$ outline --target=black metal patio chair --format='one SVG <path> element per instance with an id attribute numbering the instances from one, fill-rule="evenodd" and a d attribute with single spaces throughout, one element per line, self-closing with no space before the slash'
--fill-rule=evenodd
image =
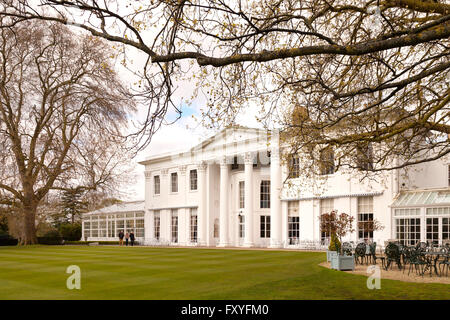
<path id="1" fill-rule="evenodd" d="M 403 267 L 404 265 L 403 272 L 404 272 L 406 268 L 407 264 L 409 264 L 411 261 L 412 251 L 417 250 L 413 247 L 407 247 L 405 246 L 402 251 L 401 256 L 402 254 Z"/>
<path id="2" fill-rule="evenodd" d="M 343 254 L 347 256 L 352 256 L 353 248 L 352 244 L 349 242 L 345 242 L 342 244 Z"/>
<path id="3" fill-rule="evenodd" d="M 444 247 L 442 248 L 445 252 L 444 255 L 444 259 L 439 264 L 439 270 L 441 277 L 443 274 L 444 269 L 446 269 L 446 276 L 448 276 L 448 272 L 450 267 L 450 247 Z M 442 266 L 442 271 L 441 269 Z"/>
<path id="4" fill-rule="evenodd" d="M 422 251 L 418 248 L 414 249 L 416 250 L 411 250 L 410 261 L 409 260 L 410 265 L 408 273 L 409 276 L 412 267 L 414 266 L 416 273 L 419 271 L 419 274 L 423 277 L 424 274 L 428 267 L 429 263 L 425 258 Z"/>
<path id="5" fill-rule="evenodd" d="M 364 243 L 358 243 L 355 249 L 355 263 L 359 263 L 359 258 L 361 258 L 361 264 L 363 264 L 366 256 L 366 244 Z"/>
<path id="6" fill-rule="evenodd" d="M 423 252 L 424 250 L 425 252 L 428 248 L 428 243 L 426 242 L 418 242 L 416 245 L 416 249 L 417 249 Z"/>
<path id="7" fill-rule="evenodd" d="M 385 270 L 388 270 L 392 263 L 393 262 L 395 262 L 400 270 L 402 269 L 401 256 L 399 245 L 396 244 L 392 242 L 389 242 L 385 249 L 386 263 Z"/>
<path id="8" fill-rule="evenodd" d="M 376 249 L 377 243 L 375 242 L 371 242 L 373 243 L 368 244 L 369 248 L 369 253 L 367 258 L 371 263 L 376 264 L 377 258 L 376 253 Z"/>

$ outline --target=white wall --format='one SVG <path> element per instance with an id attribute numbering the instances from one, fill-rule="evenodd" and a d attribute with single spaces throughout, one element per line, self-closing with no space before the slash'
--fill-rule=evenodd
<path id="1" fill-rule="evenodd" d="M 448 167 L 450 164 L 450 157 L 449 156 L 430 162 L 420 164 L 400 170 L 399 176 L 400 182 L 400 187 L 402 190 L 419 189 L 444 188 L 449 187 L 449 178 Z"/>
<path id="2" fill-rule="evenodd" d="M 319 220 L 320 206 L 320 197 L 326 196 L 334 198 L 334 207 L 340 212 L 348 213 L 355 218 L 355 231 L 357 218 L 357 194 L 374 194 L 374 217 L 384 226 L 383 230 L 375 232 L 373 240 L 382 242 L 387 239 L 393 238 L 391 212 L 390 206 L 398 190 L 434 188 L 448 188 L 448 167 L 450 161 L 448 157 L 443 159 L 406 169 L 398 170 L 398 182 L 396 170 L 373 174 L 363 180 L 360 172 L 341 170 L 323 179 L 319 177 L 308 179 L 291 179 L 292 187 L 283 187 L 282 200 L 295 199 L 299 200 L 300 228 L 300 238 L 306 240 L 320 240 Z M 185 157 L 170 157 L 153 160 L 146 164 L 145 172 L 152 178 L 146 179 L 145 203 L 146 207 L 145 223 L 146 237 L 153 237 L 153 219 L 152 210 L 161 208 L 161 239 L 170 240 L 170 208 L 178 208 L 179 226 L 179 245 L 189 244 L 190 207 L 199 205 L 199 192 L 189 190 L 189 171 L 197 168 L 198 160 L 208 160 L 206 193 L 207 203 L 207 245 L 215 247 L 217 239 L 213 239 L 214 221 L 219 218 L 220 188 L 220 169 L 217 160 L 223 155 L 241 154 L 253 150 L 264 150 L 266 142 L 245 134 L 238 139 L 247 139 L 245 143 L 234 142 L 235 136 L 230 135 L 223 140 L 215 141 L 198 152 Z M 239 245 L 238 227 L 239 197 L 239 181 L 245 181 L 244 167 L 240 170 L 232 170 L 230 165 L 229 203 L 228 222 L 229 239 L 232 245 Z M 254 241 L 257 246 L 268 246 L 268 239 L 260 239 L 260 215 L 270 215 L 270 209 L 260 209 L 260 180 L 270 180 L 270 166 L 253 168 L 253 229 Z M 287 201 L 282 201 L 282 240 L 287 241 Z M 178 192 L 170 193 L 171 172 L 178 172 Z M 161 195 L 154 195 L 153 187 L 155 175 L 159 175 L 161 180 Z M 357 232 L 343 240 L 357 241 Z M 282 167 L 282 178 L 284 182 L 287 175 L 287 167 Z M 182 166 L 186 166 L 184 176 L 181 172 Z M 162 174 L 166 169 L 168 174 Z M 310 200 L 300 200 L 306 197 Z"/>

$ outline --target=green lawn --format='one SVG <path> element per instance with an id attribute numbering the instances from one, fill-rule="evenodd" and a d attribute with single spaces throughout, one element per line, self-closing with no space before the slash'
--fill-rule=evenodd
<path id="1" fill-rule="evenodd" d="M 353 275 L 327 269 L 317 265 L 325 259 L 325 253 L 274 251 L 223 250 L 213 249 L 154 248 L 62 246 L 34 246 L 30 247 L 0 247 L 0 299 L 450 299 L 449 285 L 408 283 L 382 279 L 380 291 L 367 289 L 365 276 Z M 66 281 L 70 275 L 65 273 L 68 265 L 78 265 L 81 269 L 81 290 L 67 290 Z"/>

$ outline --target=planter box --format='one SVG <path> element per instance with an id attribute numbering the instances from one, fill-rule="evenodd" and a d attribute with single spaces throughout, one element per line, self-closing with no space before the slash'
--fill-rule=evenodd
<path id="1" fill-rule="evenodd" d="M 354 270 L 355 266 L 354 260 L 354 256 L 333 255 L 331 258 L 331 268 L 337 270 Z"/>
<path id="2" fill-rule="evenodd" d="M 337 251 L 331 251 L 327 250 L 326 252 L 327 256 L 327 262 L 330 262 L 331 260 L 332 256 L 337 256 Z"/>

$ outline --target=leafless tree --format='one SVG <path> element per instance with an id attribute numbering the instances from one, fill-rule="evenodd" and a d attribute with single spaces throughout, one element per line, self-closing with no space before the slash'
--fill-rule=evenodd
<path id="1" fill-rule="evenodd" d="M 14 199 L 15 205 L 23 218 L 21 244 L 31 244 L 36 242 L 35 228 L 36 212 L 38 207 L 52 190 L 60 190 L 76 185 L 91 189 L 110 188 L 120 171 L 125 160 L 123 130 L 127 122 L 127 112 L 135 110 L 125 88 L 118 78 L 112 66 L 110 48 L 101 39 L 90 36 L 79 37 L 64 26 L 58 23 L 32 21 L 14 25 L 9 17 L 2 17 L 0 33 L 0 182 L 1 195 Z"/>
<path id="2" fill-rule="evenodd" d="M 336 169 L 344 165 L 368 171 L 377 171 L 405 167 L 416 163 L 434 160 L 449 154 L 449 78 L 450 1 L 446 0 L 433 1 L 419 0 L 257 0 L 194 0 L 110 1 L 42 0 L 39 7 L 34 1 L 4 1 L 3 14 L 23 20 L 34 19 L 49 20 L 76 25 L 94 35 L 126 47 L 133 47 L 146 54 L 149 59 L 141 75 L 146 87 L 143 95 L 149 102 L 148 118 L 139 134 L 153 135 L 171 104 L 171 98 L 179 80 L 195 81 L 197 86 L 194 97 L 204 92 L 208 101 L 202 115 L 206 125 L 212 126 L 232 123 L 239 111 L 251 105 L 261 105 L 259 120 L 268 126 L 280 126 L 291 145 L 290 153 L 307 150 L 313 167 L 320 167 L 322 153 L 330 148 L 336 151 L 334 158 Z"/>

